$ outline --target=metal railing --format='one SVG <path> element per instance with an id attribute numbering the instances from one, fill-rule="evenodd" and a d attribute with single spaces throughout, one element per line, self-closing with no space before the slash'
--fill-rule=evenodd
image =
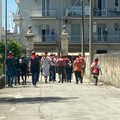
<path id="1" fill-rule="evenodd" d="M 30 17 L 56 17 L 56 10 L 49 10 L 35 9 L 31 9 L 30 12 Z"/>
<path id="2" fill-rule="evenodd" d="M 35 41 L 33 42 L 42 42 L 53 43 L 57 41 L 58 39 L 56 35 L 52 36 L 54 35 L 35 35 Z"/>
<path id="3" fill-rule="evenodd" d="M 93 12 L 93 16 L 99 16 L 97 17 L 102 16 L 115 17 L 120 16 L 120 8 L 109 8 L 105 9 L 94 9 Z M 72 9 L 68 9 L 64 10 L 64 15 L 71 17 L 81 17 L 82 15 L 82 9 L 76 9 L 70 10 Z M 88 16 L 90 12 L 89 13 L 89 9 L 85 9 L 85 15 Z"/>
<path id="4" fill-rule="evenodd" d="M 94 35 L 94 43 L 120 43 L 120 35 L 105 35 L 107 36 L 103 35 Z M 49 35 L 35 35 L 35 42 L 42 42 L 49 43 L 53 43 L 60 40 L 62 38 L 60 36 L 54 35 L 55 36 Z M 69 43 L 81 43 L 82 37 L 82 35 L 69 35 L 68 37 Z M 89 35 L 85 35 L 84 38 L 85 36 L 85 43 L 89 43 Z"/>

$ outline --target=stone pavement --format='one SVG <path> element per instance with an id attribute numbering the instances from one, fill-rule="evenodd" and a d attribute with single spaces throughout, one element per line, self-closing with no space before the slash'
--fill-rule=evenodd
<path id="1" fill-rule="evenodd" d="M 38 87 L 36 88 L 31 85 L 31 76 L 28 81 L 27 85 L 22 86 L 22 85 L 12 87 L 14 88 L 9 88 L 1 89 L 0 92 L 0 120 L 120 120 L 120 89 L 110 86 L 106 86 L 101 83 L 100 82 L 98 86 L 94 86 L 93 83 L 90 83 L 86 81 L 82 84 L 75 84 L 75 80 L 72 81 L 72 83 L 58 83 L 58 81 L 45 84 L 44 81 L 38 83 Z"/>

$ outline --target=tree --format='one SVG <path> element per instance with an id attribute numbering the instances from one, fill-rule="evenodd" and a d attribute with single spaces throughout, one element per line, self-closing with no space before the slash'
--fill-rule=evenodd
<path id="1" fill-rule="evenodd" d="M 13 52 L 15 57 L 18 56 L 20 56 L 22 52 L 22 50 L 21 46 L 19 42 L 15 40 L 9 40 L 8 39 L 7 44 L 8 51 L 12 51 Z"/>
<path id="2" fill-rule="evenodd" d="M 22 52 L 22 49 L 20 43 L 17 41 L 12 39 L 8 39 L 7 42 L 7 54 L 10 50 L 11 51 L 13 52 L 15 57 L 18 56 L 20 56 Z M 5 42 L 4 41 L 0 41 L 0 54 L 2 57 L 3 59 L 5 56 Z"/>

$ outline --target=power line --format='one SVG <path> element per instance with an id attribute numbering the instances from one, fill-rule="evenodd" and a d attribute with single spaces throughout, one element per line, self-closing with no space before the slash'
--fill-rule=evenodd
<path id="1" fill-rule="evenodd" d="M 76 1 L 72 7 L 70 11 L 69 9 L 69 12 L 64 16 L 61 18 L 63 19 L 67 16 L 68 16 L 69 13 L 73 10 L 76 5 L 78 1 L 79 0 L 76 0 Z"/>

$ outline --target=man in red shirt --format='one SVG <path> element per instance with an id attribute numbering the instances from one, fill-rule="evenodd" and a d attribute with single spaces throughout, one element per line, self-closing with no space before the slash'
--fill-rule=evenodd
<path id="1" fill-rule="evenodd" d="M 63 84 L 63 80 L 65 79 L 65 68 L 66 64 L 64 59 L 65 58 L 61 56 L 61 57 L 57 59 L 57 65 L 59 78 L 59 83 L 62 82 Z"/>

